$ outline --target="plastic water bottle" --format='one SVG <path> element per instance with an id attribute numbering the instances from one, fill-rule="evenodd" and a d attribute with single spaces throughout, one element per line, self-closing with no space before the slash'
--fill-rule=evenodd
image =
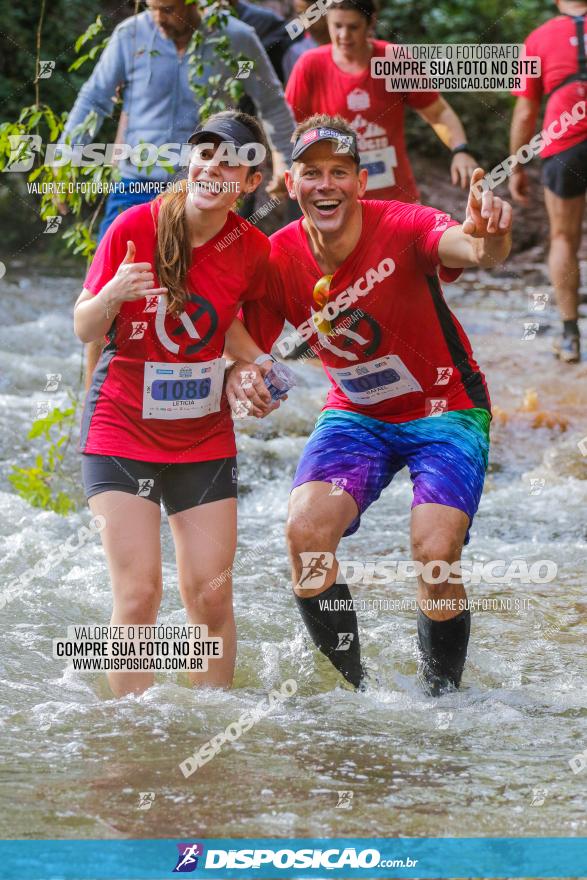
<path id="1" fill-rule="evenodd" d="M 281 399 L 286 396 L 289 390 L 297 384 L 297 379 L 293 371 L 288 367 L 279 363 L 273 363 L 271 369 L 264 377 L 264 381 L 271 395 L 272 400 L 276 401 Z"/>

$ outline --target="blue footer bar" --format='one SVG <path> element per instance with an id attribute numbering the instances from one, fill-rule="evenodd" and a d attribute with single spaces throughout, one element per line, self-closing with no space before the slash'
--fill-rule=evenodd
<path id="1" fill-rule="evenodd" d="M 305 880 L 323 880 L 327 878 L 412 878 L 418 880 L 429 878 L 577 878 L 587 877 L 587 838 L 375 838 L 189 839 L 176 840 L 22 840 L 0 841 L 0 862 L 5 880 L 129 880 L 160 880 L 184 874 L 197 878 L 226 880 L 230 878 L 301 878 Z"/>

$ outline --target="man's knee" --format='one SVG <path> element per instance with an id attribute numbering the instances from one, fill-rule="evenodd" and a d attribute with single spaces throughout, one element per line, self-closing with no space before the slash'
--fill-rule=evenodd
<path id="1" fill-rule="evenodd" d="M 291 512 L 288 517 L 286 524 L 286 538 L 290 554 L 294 559 L 302 552 L 333 552 L 336 548 L 339 538 L 330 525 L 315 518 L 308 512 Z"/>
<path id="2" fill-rule="evenodd" d="M 328 588 L 334 581 L 336 573 L 336 564 L 335 554 L 339 538 L 327 525 L 307 518 L 290 515 L 286 527 L 287 542 L 291 560 L 295 594 L 303 598 L 307 598 Z"/>
<path id="3" fill-rule="evenodd" d="M 577 231 L 573 230 L 556 228 L 550 228 L 550 242 L 554 245 L 559 245 L 571 248 L 574 247 L 578 237 Z"/>
<path id="4" fill-rule="evenodd" d="M 549 232 L 550 243 L 551 247 L 564 249 L 573 252 L 577 252 L 581 243 L 582 235 L 582 219 L 577 217 L 577 223 L 563 213 L 562 216 L 550 217 Z"/>
<path id="5" fill-rule="evenodd" d="M 420 583 L 426 596 L 433 599 L 445 598 L 453 593 L 455 586 L 452 565 L 460 559 L 462 549 L 462 545 L 458 537 L 449 534 L 445 535 L 424 535 L 413 538 L 412 544 L 414 560 L 423 566 L 420 575 Z"/>
<path id="6" fill-rule="evenodd" d="M 423 534 L 415 535 L 412 540 L 412 547 L 414 560 L 426 566 L 435 562 L 444 562 L 450 564 L 460 559 L 462 548 L 462 542 L 459 536 L 448 533 L 441 533 L 439 534 Z"/>

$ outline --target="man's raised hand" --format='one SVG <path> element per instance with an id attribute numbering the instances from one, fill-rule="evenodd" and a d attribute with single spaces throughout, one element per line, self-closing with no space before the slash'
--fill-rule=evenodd
<path id="1" fill-rule="evenodd" d="M 495 196 L 491 190 L 487 190 L 480 195 L 478 183 L 484 178 L 484 171 L 480 168 L 476 168 L 472 175 L 466 212 L 466 218 L 463 224 L 463 232 L 476 238 L 505 237 L 511 232 L 512 222 L 512 212 L 511 205 L 499 197 Z"/>

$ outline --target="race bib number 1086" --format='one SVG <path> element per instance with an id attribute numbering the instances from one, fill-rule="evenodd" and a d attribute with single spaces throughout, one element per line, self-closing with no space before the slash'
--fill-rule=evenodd
<path id="1" fill-rule="evenodd" d="M 143 400 L 143 419 L 171 419 L 198 418 L 219 411 L 222 391 L 225 363 L 224 359 L 220 358 L 212 361 L 201 363 L 167 363 L 149 362 L 145 363 Z"/>

